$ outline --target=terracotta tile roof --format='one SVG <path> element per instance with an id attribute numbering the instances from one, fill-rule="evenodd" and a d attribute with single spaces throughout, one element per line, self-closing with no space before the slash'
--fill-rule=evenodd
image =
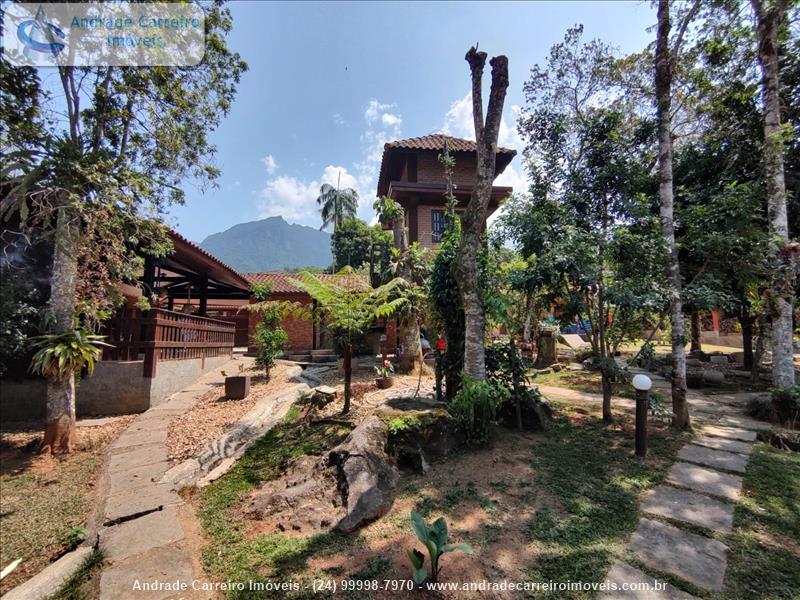
<path id="1" fill-rule="evenodd" d="M 439 151 L 443 150 L 445 138 L 449 140 L 450 151 L 459 152 L 476 152 L 476 142 L 472 140 L 457 138 L 440 133 L 434 133 L 428 135 L 389 142 L 384 145 L 384 150 L 397 148 L 402 149 L 409 149 Z M 498 154 L 508 154 L 512 156 L 516 155 L 516 150 L 502 147 L 498 147 Z"/>
<path id="2" fill-rule="evenodd" d="M 243 279 L 241 274 L 209 252 L 171 228 L 168 231 L 173 244 L 175 253 L 181 254 L 184 249 L 189 254 L 193 253 L 201 256 L 211 263 L 211 269 L 208 276 L 216 278 L 222 282 L 235 287 L 247 288 L 247 281 Z"/>
<path id="3" fill-rule="evenodd" d="M 299 273 L 295 272 L 262 272 L 258 273 L 242 273 L 241 275 L 251 283 L 271 283 L 273 293 L 296 294 L 306 294 L 306 292 L 289 281 L 298 277 Z M 368 285 L 368 277 L 365 275 L 355 274 L 348 277 L 353 279 L 353 284 Z M 316 274 L 315 276 L 324 281 L 329 281 L 335 278 L 337 275 L 327 274 Z"/>

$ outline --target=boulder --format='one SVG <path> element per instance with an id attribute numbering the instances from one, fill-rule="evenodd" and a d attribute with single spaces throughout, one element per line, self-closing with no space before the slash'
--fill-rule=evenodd
<path id="1" fill-rule="evenodd" d="M 465 441 L 463 434 L 448 411 L 445 403 L 422 397 L 416 398 L 389 398 L 376 408 L 375 414 L 381 417 L 390 427 L 388 446 L 388 453 L 395 458 L 399 468 L 417 473 L 425 473 L 431 462 L 441 459 L 462 447 Z"/>
<path id="2" fill-rule="evenodd" d="M 724 374 L 720 371 L 709 369 L 703 370 L 702 376 L 704 383 L 715 385 L 719 385 L 723 383 L 725 379 Z"/>
<path id="3" fill-rule="evenodd" d="M 344 532 L 351 532 L 386 513 L 392 505 L 399 474 L 385 452 L 388 432 L 385 424 L 377 417 L 371 416 L 354 429 L 343 442 L 322 456 L 304 456 L 293 459 L 287 464 L 280 478 L 266 483 L 250 494 L 244 510 L 246 518 L 266 522 L 259 529 L 274 529 L 307 535 L 332 527 Z"/>
<path id="4" fill-rule="evenodd" d="M 729 360 L 727 355 L 721 354 L 723 355 L 714 355 L 710 356 L 710 362 L 713 364 L 718 364 L 725 365 L 729 364 Z"/>

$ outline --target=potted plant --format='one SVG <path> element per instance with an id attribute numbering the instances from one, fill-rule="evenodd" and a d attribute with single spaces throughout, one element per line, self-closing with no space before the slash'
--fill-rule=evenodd
<path id="1" fill-rule="evenodd" d="M 227 376 L 225 371 L 221 372 L 225 380 L 225 397 L 229 399 L 244 399 L 249 395 L 250 387 L 250 376 L 244 373 L 245 368 L 243 364 L 238 365 L 238 375 L 234 376 Z"/>
<path id="2" fill-rule="evenodd" d="M 375 369 L 378 376 L 375 381 L 377 386 L 381 389 L 386 389 L 392 386 L 393 382 L 391 375 L 394 371 L 394 368 L 392 364 L 389 360 L 384 360 L 381 365 L 375 366 Z"/>

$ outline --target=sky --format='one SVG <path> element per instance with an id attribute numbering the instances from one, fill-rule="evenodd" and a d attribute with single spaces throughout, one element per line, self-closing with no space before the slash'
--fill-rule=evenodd
<path id="1" fill-rule="evenodd" d="M 642 50 L 654 36 L 655 13 L 649 2 L 617 1 L 601 2 L 359 2 L 286 2 L 231 1 L 234 26 L 227 43 L 249 63 L 230 114 L 210 137 L 218 150 L 215 161 L 222 171 L 217 187 L 203 190 L 190 181 L 185 182 L 186 204 L 172 209 L 166 221 L 192 240 L 202 241 L 206 236 L 246 221 L 281 215 L 287 222 L 319 227 L 320 221 L 316 199 L 322 182 L 356 189 L 360 197 L 359 216 L 369 222 L 375 218 L 372 210 L 383 144 L 388 141 L 442 131 L 458 137 L 473 138 L 469 69 L 463 56 L 473 43 L 491 55 L 508 55 L 510 80 L 499 143 L 521 151 L 523 146 L 516 132 L 516 115 L 524 104 L 523 85 L 533 64 L 543 64 L 552 45 L 562 40 L 566 29 L 578 23 L 584 24 L 584 39 L 599 38 L 624 53 Z M 496 182 L 522 190 L 526 178 L 518 156 Z M 489 66 L 484 76 L 484 102 L 488 97 Z"/>

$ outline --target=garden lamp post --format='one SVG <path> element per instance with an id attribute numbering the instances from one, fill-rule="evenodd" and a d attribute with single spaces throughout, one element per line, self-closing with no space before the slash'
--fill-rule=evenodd
<path id="1" fill-rule="evenodd" d="M 652 382 L 650 378 L 643 374 L 636 374 L 632 380 L 632 384 L 636 391 L 636 410 L 635 433 L 635 456 L 643 461 L 647 452 L 647 413 L 649 405 L 649 391 L 652 386 Z"/>

